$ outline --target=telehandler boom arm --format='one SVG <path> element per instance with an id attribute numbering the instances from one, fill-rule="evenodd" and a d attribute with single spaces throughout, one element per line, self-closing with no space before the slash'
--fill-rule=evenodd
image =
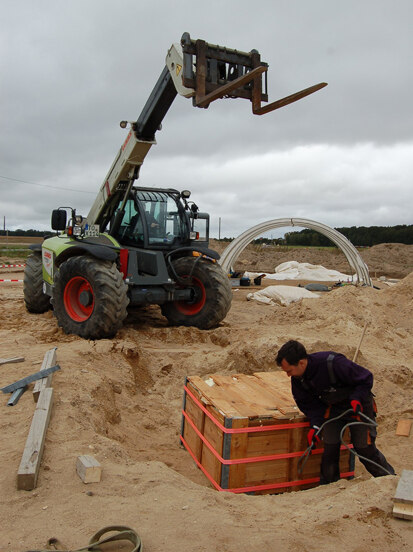
<path id="1" fill-rule="evenodd" d="M 155 132 L 160 129 L 164 117 L 178 94 L 188 98 L 192 97 L 194 106 L 207 109 L 209 104 L 219 98 L 243 98 L 251 100 L 253 113 L 259 115 L 267 113 L 296 101 L 324 87 L 328 83 L 320 83 L 265 106 L 261 106 L 261 101 L 268 102 L 266 73 L 269 65 L 261 61 L 259 51 L 253 50 L 248 53 L 216 45 L 209 44 L 202 40 L 192 40 L 188 33 L 184 33 L 179 44 L 173 44 L 167 53 L 166 64 L 137 121 L 130 123 L 130 130 L 113 163 L 100 189 L 87 217 L 86 223 L 90 225 L 97 224 L 103 228 L 120 204 L 119 219 L 133 183 L 138 178 L 140 168 L 150 148 L 155 143 Z M 123 120 L 120 125 L 124 128 L 129 124 Z"/>

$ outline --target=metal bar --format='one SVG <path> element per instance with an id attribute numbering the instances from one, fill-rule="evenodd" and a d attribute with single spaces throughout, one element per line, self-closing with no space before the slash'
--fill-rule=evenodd
<path id="1" fill-rule="evenodd" d="M 142 111 L 136 123 L 136 131 L 137 137 L 141 140 L 154 140 L 155 134 L 159 128 L 166 114 L 177 95 L 177 91 L 174 85 L 168 68 L 165 66 Z"/>
<path id="2" fill-rule="evenodd" d="M 222 457 L 225 461 L 230 459 L 231 445 L 231 441 L 232 435 L 229 433 L 224 433 L 223 440 L 223 444 Z M 230 466 L 227 464 L 221 464 L 221 478 L 220 485 L 222 489 L 227 489 L 229 485 L 229 474 Z M 232 428 L 232 418 L 225 418 L 224 423 L 224 428 Z"/>
<path id="3" fill-rule="evenodd" d="M 13 392 L 7 404 L 7 406 L 14 406 L 19 400 L 24 392 L 26 391 L 27 387 L 28 386 L 24 386 L 17 389 Z"/>
<path id="4" fill-rule="evenodd" d="M 183 400 L 182 411 L 185 412 L 186 404 L 186 397 L 187 395 L 185 389 L 187 385 L 188 379 L 186 375 L 185 377 L 184 391 Z M 186 417 L 182 416 L 181 425 L 181 431 L 180 436 L 181 434 L 182 438 L 184 437 L 185 419 L 185 418 Z M 180 442 L 181 446 L 183 446 L 181 439 Z"/>
<path id="5" fill-rule="evenodd" d="M 217 60 L 213 59 L 209 59 L 209 76 L 210 80 L 213 84 L 217 84 L 218 82 L 218 65 Z"/>
<path id="6" fill-rule="evenodd" d="M 251 71 L 236 79 L 224 85 L 207 95 L 201 98 L 196 100 L 196 105 L 199 107 L 206 107 L 213 101 L 227 95 L 232 91 L 242 86 L 251 81 L 264 72 L 267 71 L 267 67 L 263 66 L 259 66 Z"/>
<path id="7" fill-rule="evenodd" d="M 257 76 L 253 81 L 252 86 L 252 98 L 251 96 L 253 114 L 258 108 L 259 110 L 261 106 L 262 94 L 262 80 L 261 76 Z M 261 62 L 260 58 L 260 54 L 255 50 L 252 54 L 252 60 L 254 68 L 259 67 Z"/>
<path id="8" fill-rule="evenodd" d="M 265 106 L 259 108 L 253 109 L 253 113 L 257 115 L 262 115 L 290 104 L 303 98 L 327 86 L 327 83 L 320 83 L 310 87 L 288 96 Z"/>
<path id="9" fill-rule="evenodd" d="M 223 46 L 211 44 L 205 42 L 206 52 L 208 58 L 213 58 L 222 61 L 233 63 L 242 63 L 243 65 L 250 66 L 251 60 L 251 52 L 246 52 L 235 49 L 233 49 Z M 184 33 L 181 40 L 181 44 L 184 52 L 189 54 L 196 55 L 197 51 L 196 43 L 199 41 L 195 40 L 192 40 L 188 33 Z"/>
<path id="10" fill-rule="evenodd" d="M 196 56 L 196 87 L 195 104 L 200 107 L 205 107 L 199 105 L 199 101 L 206 96 L 206 78 L 207 74 L 206 59 L 206 45 L 205 41 L 201 40 L 196 40 L 196 47 L 197 51 Z"/>
<path id="11" fill-rule="evenodd" d="M 13 392 L 17 389 L 27 385 L 32 382 L 43 378 L 49 374 L 56 371 L 60 369 L 60 365 L 57 365 L 30 375 L 14 383 L 2 388 L 0 388 L 3 393 L 8 393 Z"/>

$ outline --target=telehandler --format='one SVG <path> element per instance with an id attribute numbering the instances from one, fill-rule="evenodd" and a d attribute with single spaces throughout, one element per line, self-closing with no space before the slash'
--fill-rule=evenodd
<path id="1" fill-rule="evenodd" d="M 206 108 L 218 98 L 245 98 L 251 101 L 254 114 L 262 115 L 313 93 L 327 84 L 321 83 L 262 107 L 261 102 L 268 102 L 266 72 L 268 68 L 256 50 L 247 53 L 192 39 L 184 32 L 180 44 L 173 44 L 167 53 L 165 66 L 138 119 L 134 122 L 121 121 L 121 126 L 129 131 L 100 189 L 87 217 L 79 216 L 72 207 L 62 207 L 52 212 L 51 227 L 57 233 L 40 244 L 31 246 L 32 254 L 28 257 L 24 277 L 24 298 L 27 310 L 33 313 L 42 313 L 52 308 L 58 323 L 66 333 L 90 339 L 113 337 L 125 321 L 128 306 L 158 304 L 171 325 L 194 326 L 203 329 L 212 328 L 224 319 L 231 305 L 231 287 L 227 276 L 218 263 L 219 255 L 209 248 L 209 215 L 200 211 L 190 199 L 190 191 L 165 188 L 148 188 L 135 186 L 142 163 L 155 140 L 155 134 L 177 94 L 192 99 L 194 107 Z"/>

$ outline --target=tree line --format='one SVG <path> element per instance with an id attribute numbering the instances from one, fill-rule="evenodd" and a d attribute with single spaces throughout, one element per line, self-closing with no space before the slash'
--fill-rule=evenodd
<path id="1" fill-rule="evenodd" d="M 339 232 L 345 236 L 353 245 L 361 247 L 371 246 L 383 243 L 392 243 L 413 244 L 413 225 L 398 225 L 394 226 L 349 227 L 334 228 Z M 322 234 L 314 230 L 308 229 L 286 233 L 283 238 L 260 238 L 253 240 L 253 243 L 260 244 L 298 246 L 317 246 L 321 247 L 333 245 L 331 241 Z M 0 230 L 0 236 L 20 236 L 41 237 L 50 236 L 51 232 L 32 229 L 26 230 L 18 229 L 16 230 Z M 230 242 L 235 238 L 227 238 L 225 237 L 220 240 L 226 242 Z"/>
<path id="2" fill-rule="evenodd" d="M 45 237 L 46 235 L 50 235 L 51 231 L 40 231 L 32 229 L 26 230 L 18 229 L 16 230 L 0 230 L 0 236 L 7 236 L 5 235 L 14 236 L 18 236 L 39 237 Z"/>
<path id="3" fill-rule="evenodd" d="M 392 243 L 413 244 L 413 225 L 398 225 L 386 227 L 382 226 L 360 227 L 352 227 L 334 228 L 339 232 L 345 236 L 354 246 L 365 247 L 376 245 L 382 243 Z M 284 240 L 285 245 L 316 246 L 331 246 L 332 242 L 328 238 L 316 231 L 309 229 L 303 229 L 305 230 L 285 233 Z"/>

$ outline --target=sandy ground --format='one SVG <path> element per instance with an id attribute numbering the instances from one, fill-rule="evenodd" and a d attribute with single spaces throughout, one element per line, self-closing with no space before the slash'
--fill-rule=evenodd
<path id="1" fill-rule="evenodd" d="M 51 312 L 33 316 L 24 309 L 21 283 L 0 283 L 0 358 L 25 356 L 25 363 L 0 365 L 1 388 L 39 369 L 46 351 L 56 346 L 60 370 L 53 375 L 54 403 L 36 490 L 16 491 L 16 475 L 34 411 L 31 387 L 14 407 L 6 406 L 9 395 L 3 395 L 0 407 L 1 449 L 0 551 L 14 552 L 41 549 L 49 537 L 57 537 L 72 549 L 86 544 L 93 533 L 107 525 L 122 524 L 132 526 L 142 538 L 145 552 L 166 550 L 238 552 L 263 551 L 292 552 L 344 550 L 350 552 L 413 550 L 413 522 L 392 518 L 392 500 L 402 468 L 413 470 L 412 435 L 403 438 L 394 434 L 399 418 L 413 419 L 413 272 L 413 246 L 379 245 L 361 252 L 373 275 L 403 278 L 395 285 L 378 289 L 347 286 L 333 290 L 317 300 L 305 300 L 287 307 L 262 305 L 245 300 L 249 288 L 234 290 L 232 307 L 226 319 L 214 331 L 168 327 L 157 306 L 133 310 L 115 339 L 92 342 L 62 333 Z M 214 490 L 179 443 L 183 388 L 185 375 L 230 374 L 277 370 L 273 359 L 278 348 L 289 338 L 300 339 L 310 351 L 332 349 L 352 357 L 366 322 L 368 326 L 357 360 L 374 373 L 379 425 L 378 444 L 399 475 L 372 479 L 357 460 L 355 478 L 310 490 L 265 496 L 235 495 Z M 239 269 L 271 272 L 276 265 L 287 260 L 305 261 L 346 272 L 348 265 L 340 255 L 303 250 L 298 254 L 284 254 L 250 247 L 239 260 Z M 82 454 L 92 454 L 103 466 L 102 482 L 85 485 L 75 473 L 76 457 Z M 0 278 L 22 277 L 22 273 L 2 270 Z M 0 264 L 14 261 L 1 256 Z M 118 546 L 109 550 L 127 550 Z"/>

